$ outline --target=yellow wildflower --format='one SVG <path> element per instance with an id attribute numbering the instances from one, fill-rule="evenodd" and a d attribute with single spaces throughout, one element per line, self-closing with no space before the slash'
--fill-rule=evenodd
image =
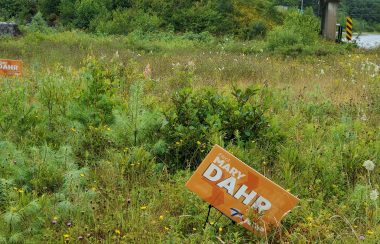
<path id="1" fill-rule="evenodd" d="M 210 221 L 210 225 L 214 225 L 214 224 L 213 220 L 211 223 Z"/>
<path id="2" fill-rule="evenodd" d="M 313 218 L 314 217 L 311 216 L 307 217 L 307 220 L 310 222 L 314 221 L 313 220 Z"/>
<path id="3" fill-rule="evenodd" d="M 163 228 L 167 231 L 169 231 L 169 227 L 164 226 L 166 227 Z"/>
<path id="4" fill-rule="evenodd" d="M 144 210 L 148 207 L 146 206 L 141 206 L 140 209 L 142 210 Z"/>
<path id="5" fill-rule="evenodd" d="M 196 144 L 201 145 L 201 142 L 199 141 L 196 142 L 198 143 Z"/>
<path id="6" fill-rule="evenodd" d="M 80 173 L 80 176 L 83 177 L 86 175 L 84 173 Z"/>
<path id="7" fill-rule="evenodd" d="M 223 230 L 223 228 L 221 227 L 219 227 L 219 232 L 222 232 Z"/>
<path id="8" fill-rule="evenodd" d="M 160 220 L 163 220 L 164 218 L 163 214 L 162 216 L 161 214 L 159 217 Z"/>
<path id="9" fill-rule="evenodd" d="M 115 234 L 120 235 L 121 233 L 122 232 L 118 229 L 115 229 Z"/>
<path id="10" fill-rule="evenodd" d="M 63 237 L 66 238 L 70 238 L 70 235 L 68 234 L 64 234 Z"/>
<path id="11" fill-rule="evenodd" d="M 194 228 L 193 227 L 193 231 L 196 231 L 198 229 Z"/>
<path id="12" fill-rule="evenodd" d="M 178 141 L 177 140 L 176 145 L 179 145 L 181 143 Z"/>
<path id="13" fill-rule="evenodd" d="M 24 190 L 20 188 L 21 189 L 18 189 L 19 194 L 20 193 L 23 193 L 24 191 Z"/>
<path id="14" fill-rule="evenodd" d="M 73 132 L 76 132 L 76 129 L 75 128 L 71 128 L 72 133 Z"/>
<path id="15" fill-rule="evenodd" d="M 373 235 L 374 233 L 374 231 L 370 230 L 369 230 L 366 232 L 370 235 Z"/>

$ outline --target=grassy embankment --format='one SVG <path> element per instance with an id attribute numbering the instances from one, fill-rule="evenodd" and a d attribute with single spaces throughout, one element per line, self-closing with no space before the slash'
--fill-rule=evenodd
<path id="1" fill-rule="evenodd" d="M 0 39 L 0 58 L 23 59 L 25 67 L 25 77 L 21 79 L 0 79 L 0 96 L 0 242 L 39 242 L 72 241 L 143 242 L 150 243 L 159 241 L 188 242 L 302 242 L 355 242 L 361 238 L 370 243 L 380 239 L 380 215 L 379 200 L 370 200 L 370 192 L 379 188 L 380 128 L 379 51 L 354 51 L 347 55 L 309 56 L 287 58 L 266 53 L 264 42 L 250 42 L 244 43 L 226 40 L 220 42 L 196 41 L 179 38 L 147 41 L 124 37 L 96 37 L 81 33 L 70 32 L 51 35 L 29 35 L 18 40 Z M 224 218 L 203 230 L 202 226 L 208 206 L 185 188 L 184 184 L 191 174 L 187 166 L 195 167 L 197 161 L 204 156 L 214 143 L 220 144 L 257 170 L 301 198 L 300 205 L 284 219 L 281 227 L 263 238 L 256 237 L 237 226 L 222 227 L 230 222 Z M 266 124 L 253 135 L 235 131 L 239 123 L 249 122 L 230 91 L 236 86 L 243 88 L 252 86 L 259 89 L 243 106 L 257 108 L 254 118 Z M 214 111 L 224 111 L 223 106 L 230 108 L 231 117 L 242 120 L 228 128 L 219 125 L 218 121 L 228 120 L 228 114 L 218 115 Z M 207 131 L 196 130 L 178 118 L 181 107 L 186 109 L 188 118 L 199 119 L 196 124 Z M 367 160 L 372 160 L 376 165 L 373 171 L 366 170 L 362 165 Z M 174 94 L 179 90 L 193 100 L 182 100 Z M 185 155 L 193 155 L 188 161 L 182 160 Z M 206 111 L 196 111 L 202 103 Z M 219 108 L 212 110 L 207 104 L 213 104 Z M 207 96 L 215 98 L 216 104 L 209 101 Z M 210 219 L 214 220 L 219 216 L 215 212 Z"/>

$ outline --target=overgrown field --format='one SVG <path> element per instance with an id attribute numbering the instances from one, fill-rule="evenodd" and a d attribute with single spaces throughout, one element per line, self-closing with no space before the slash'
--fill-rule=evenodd
<path id="1" fill-rule="evenodd" d="M 58 242 L 139 243 L 169 242 L 174 243 L 245 243 L 334 242 L 354 243 L 360 241 L 375 243 L 380 240 L 380 210 L 378 194 L 380 181 L 380 49 L 369 51 L 348 51 L 326 43 L 316 54 L 293 57 L 266 52 L 264 42 L 238 42 L 230 39 L 210 40 L 208 35 L 197 34 L 179 37 L 169 36 L 142 39 L 136 36 L 120 37 L 101 37 L 75 32 L 50 34 L 29 34 L 19 39 L 0 39 L 0 58 L 23 59 L 25 74 L 23 78 L 0 78 L 0 243 L 54 243 Z M 214 144 L 219 144 L 251 166 L 300 198 L 300 204 L 283 219 L 281 226 L 263 238 L 255 236 L 239 226 L 230 225 L 228 219 L 212 211 L 211 224 L 202 229 L 207 212 L 207 204 L 185 188 L 185 182 Z"/>

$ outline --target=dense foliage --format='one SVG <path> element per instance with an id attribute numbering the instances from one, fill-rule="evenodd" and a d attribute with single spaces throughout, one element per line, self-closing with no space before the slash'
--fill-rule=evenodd
<path id="1" fill-rule="evenodd" d="M 275 23 L 281 21 L 281 14 L 274 7 L 274 2 L 270 0 L 251 1 L 215 0 L 200 1 L 190 0 L 155 0 L 151 1 L 131 0 L 127 1 L 105 0 L 41 0 L 37 1 L 23 0 L 0 0 L 0 19 L 6 20 L 14 19 L 21 23 L 29 23 L 34 15 L 40 12 L 50 26 L 74 27 L 102 33 L 119 34 L 127 34 L 138 29 L 146 32 L 162 30 L 180 32 L 209 32 L 215 34 L 236 34 L 243 38 L 251 38 L 258 37 Z"/>

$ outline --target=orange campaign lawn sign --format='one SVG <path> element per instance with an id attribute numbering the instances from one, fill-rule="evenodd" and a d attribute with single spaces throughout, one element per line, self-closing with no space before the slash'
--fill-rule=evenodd
<path id="1" fill-rule="evenodd" d="M 277 226 L 282 218 L 293 208 L 297 205 L 299 199 L 281 187 L 247 165 L 220 146 L 215 145 L 188 181 L 186 187 L 234 221 L 251 231 L 255 233 L 264 234 L 269 230 L 271 226 Z"/>
<path id="2" fill-rule="evenodd" d="M 18 60 L 14 60 L 0 59 L 0 75 L 5 76 L 22 76 L 22 71 L 23 65 L 22 61 Z"/>

